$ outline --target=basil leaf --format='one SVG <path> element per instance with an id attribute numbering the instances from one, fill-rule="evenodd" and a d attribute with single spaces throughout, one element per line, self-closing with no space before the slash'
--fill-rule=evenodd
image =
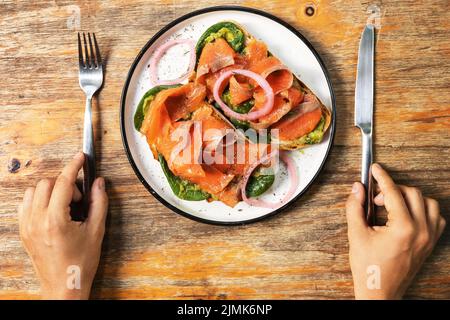
<path id="1" fill-rule="evenodd" d="M 236 52 L 240 52 L 244 49 L 245 43 L 245 36 L 243 31 L 234 23 L 225 21 L 226 22 L 220 22 L 209 27 L 201 36 L 198 41 L 196 45 L 196 57 L 198 62 L 202 51 L 205 45 L 210 42 L 218 38 L 222 38 L 226 40 L 229 44 Z"/>
<path id="2" fill-rule="evenodd" d="M 247 197 L 256 197 L 261 195 L 265 192 L 271 187 L 274 182 L 275 178 L 275 175 L 271 174 L 267 175 L 261 175 L 253 175 L 250 177 L 246 187 L 246 193 Z"/>

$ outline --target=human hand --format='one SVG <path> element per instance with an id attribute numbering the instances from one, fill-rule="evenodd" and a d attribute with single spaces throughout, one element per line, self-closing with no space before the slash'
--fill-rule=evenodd
<path id="1" fill-rule="evenodd" d="M 436 200 L 422 196 L 421 192 L 418 188 L 396 185 L 387 172 L 377 164 L 373 164 L 372 169 L 372 175 L 378 184 L 380 191 L 374 199 L 375 205 L 386 207 L 388 221 L 385 226 L 368 226 L 365 218 L 364 207 L 365 194 L 363 185 L 357 182 L 353 185 L 352 192 L 347 201 L 346 207 L 349 243 L 350 250 L 349 255 L 354 284 L 355 299 L 400 299 L 425 260 L 431 252 L 447 224 L 440 214 L 439 205 Z M 369 286 L 368 277 L 379 269 L 380 280 L 379 287 Z"/>
<path id="2" fill-rule="evenodd" d="M 84 162 L 84 154 L 80 152 L 73 159 L 62 171 L 56 180 L 44 179 L 39 182 L 36 187 L 30 187 L 25 191 L 23 202 L 18 209 L 20 235 L 25 248 L 32 261 L 41 285 L 42 299 L 85 299 L 89 298 L 90 289 L 98 266 L 105 228 L 108 200 L 105 190 L 105 183 L 103 178 L 97 178 L 92 186 L 88 217 L 84 222 L 76 222 L 71 220 L 70 211 L 70 204 L 81 200 L 82 195 L 75 184 L 78 173 Z"/>

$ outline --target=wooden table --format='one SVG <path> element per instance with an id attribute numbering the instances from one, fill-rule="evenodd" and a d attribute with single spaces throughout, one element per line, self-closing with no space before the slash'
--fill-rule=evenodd
<path id="1" fill-rule="evenodd" d="M 156 31 L 175 18 L 196 9 L 222 3 L 218 1 L 155 1 L 133 0 L 124 5 L 117 1 L 58 1 L 38 2 L 3 0 L 0 4 L 0 69 L 3 75 L 0 90 L 0 298 L 37 298 L 39 288 L 30 261 L 19 241 L 16 208 L 26 187 L 45 177 L 54 177 L 81 146 L 84 103 L 84 96 L 78 85 L 76 34 L 77 29 L 95 31 L 106 60 L 106 82 L 96 105 L 96 139 L 99 174 L 106 176 L 110 202 L 109 218 L 102 257 L 92 296 L 96 298 L 192 298 L 196 299 L 277 298 L 353 298 L 352 281 L 349 269 L 344 203 L 352 182 L 359 179 L 360 157 L 360 134 L 353 126 L 354 86 L 359 36 L 368 17 L 367 8 L 372 2 L 380 7 L 381 27 L 378 33 L 376 63 L 375 159 L 389 169 L 399 183 L 421 186 L 425 195 L 439 199 L 443 214 L 450 221 L 450 200 L 450 7 L 447 1 L 342 1 L 313 0 L 303 1 L 237 1 L 233 3 L 263 9 L 284 19 L 298 28 L 313 44 L 323 58 L 332 78 L 337 100 L 337 128 L 334 147 L 323 171 L 316 183 L 290 210 L 268 220 L 245 226 L 221 227 L 197 223 L 173 213 L 149 194 L 134 174 L 123 149 L 119 127 L 119 100 L 128 69 L 139 50 Z M 450 298 L 450 233 L 448 228 L 406 295 L 410 298 Z M 12 157 L 18 159 L 22 165 L 18 173 L 9 173 L 7 166 Z M 316 6 L 312 17 L 304 13 L 309 4 Z M 82 15 L 79 27 L 77 15 Z"/>

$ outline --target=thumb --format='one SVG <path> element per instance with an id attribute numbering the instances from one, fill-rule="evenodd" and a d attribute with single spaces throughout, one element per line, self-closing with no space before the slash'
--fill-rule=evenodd
<path id="1" fill-rule="evenodd" d="M 348 228 L 348 232 L 349 240 L 357 239 L 365 235 L 368 229 L 368 225 L 365 216 L 364 208 L 365 194 L 365 190 L 363 185 L 359 182 L 355 182 L 352 187 L 352 192 L 349 196 L 346 203 L 346 213 Z"/>
<path id="2" fill-rule="evenodd" d="M 94 182 L 92 186 L 88 217 L 87 220 L 88 226 L 93 229 L 104 228 L 107 214 L 108 204 L 108 197 L 106 191 L 105 185 L 105 181 L 102 177 L 98 177 Z"/>

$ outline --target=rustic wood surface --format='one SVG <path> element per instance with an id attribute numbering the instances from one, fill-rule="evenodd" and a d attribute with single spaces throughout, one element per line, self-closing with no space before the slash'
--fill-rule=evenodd
<path id="1" fill-rule="evenodd" d="M 134 174 L 123 149 L 119 127 L 119 99 L 128 70 L 136 54 L 155 32 L 175 18 L 196 9 L 225 3 L 220 1 L 198 0 L 139 1 L 31 1 L 1 0 L 0 5 L 0 69 L 3 75 L 0 92 L 0 298 L 19 299 L 38 298 L 39 287 L 30 262 L 19 241 L 16 208 L 26 187 L 45 177 L 54 177 L 81 146 L 84 96 L 78 85 L 76 30 L 95 31 L 106 60 L 106 81 L 95 108 L 98 173 L 106 177 L 110 199 L 109 217 L 100 267 L 93 289 L 92 298 L 193 298 L 197 299 L 236 298 L 315 298 L 353 298 L 351 274 L 349 268 L 344 203 L 352 182 L 359 179 L 360 157 L 360 134 L 353 124 L 354 82 L 360 33 L 369 15 L 367 8 L 374 3 L 380 8 L 381 28 L 378 32 L 376 62 L 375 158 L 389 169 L 399 182 L 421 187 L 425 195 L 438 198 L 445 218 L 450 221 L 450 6 L 448 0 L 424 1 L 309 0 L 305 1 L 236 1 L 232 3 L 264 9 L 291 23 L 309 39 L 322 56 L 330 72 L 337 99 L 337 128 L 334 147 L 323 171 L 316 183 L 291 209 L 268 220 L 245 226 L 223 227 L 197 223 L 171 212 L 150 195 Z M 450 298 L 450 232 L 448 227 L 433 253 L 407 293 L 408 298 Z M 22 165 L 18 173 L 9 173 L 7 166 L 12 158 L 17 158 Z M 311 17 L 304 13 L 308 3 L 316 7 Z"/>

